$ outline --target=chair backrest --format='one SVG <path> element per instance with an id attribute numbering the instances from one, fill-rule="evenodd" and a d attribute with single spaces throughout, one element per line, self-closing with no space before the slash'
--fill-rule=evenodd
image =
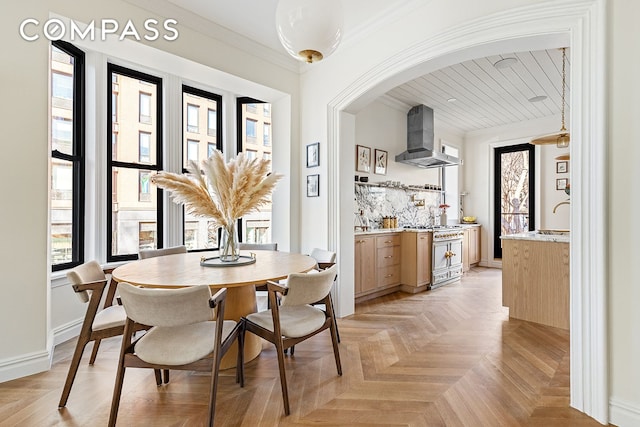
<path id="1" fill-rule="evenodd" d="M 102 280 L 106 280 L 106 277 L 102 268 L 98 262 L 94 260 L 90 261 L 75 267 L 66 273 L 66 277 L 72 284 L 76 285 L 84 283 L 96 282 Z M 80 291 L 75 293 L 81 301 L 87 303 L 91 297 L 89 291 Z"/>
<path id="2" fill-rule="evenodd" d="M 315 259 L 319 263 L 336 263 L 336 253 L 331 251 L 326 250 L 317 248 L 314 248 L 311 253 L 310 256 Z"/>
<path id="3" fill-rule="evenodd" d="M 139 258 L 144 259 L 174 254 L 184 253 L 188 252 L 186 246 L 180 244 L 180 246 L 158 249 L 153 249 L 141 250 L 139 253 Z"/>
<path id="4" fill-rule="evenodd" d="M 242 242 L 240 243 L 239 244 L 239 249 L 242 250 L 268 250 L 277 251 L 277 243 L 264 243 L 260 244 L 254 243 L 246 243 Z"/>
<path id="5" fill-rule="evenodd" d="M 119 282 L 118 288 L 125 311 L 128 317 L 138 323 L 150 326 L 168 327 L 192 324 L 206 321 L 213 320 L 213 311 L 208 304 L 211 297 L 211 291 L 207 285 L 196 286 L 174 289 L 143 288 L 134 286 L 125 282 Z"/>
<path id="6" fill-rule="evenodd" d="M 321 300 L 328 295 L 330 291 L 337 274 L 337 266 L 334 265 L 329 268 L 321 271 L 315 274 L 299 273 L 293 273 L 288 276 L 287 283 L 288 290 L 286 295 L 282 297 L 282 306 L 312 304 Z"/>

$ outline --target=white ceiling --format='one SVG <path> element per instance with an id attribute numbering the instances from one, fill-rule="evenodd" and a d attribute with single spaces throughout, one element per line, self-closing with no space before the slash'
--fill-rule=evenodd
<path id="1" fill-rule="evenodd" d="M 432 107 L 437 121 L 463 133 L 483 129 L 551 116 L 559 115 L 561 110 L 562 76 L 562 54 L 559 48 L 545 51 L 525 52 L 506 52 L 501 55 L 476 59 L 438 70 L 397 87 L 386 93 L 380 100 L 397 108 L 409 110 L 413 105 L 424 104 Z M 175 14 L 177 10 L 187 11 L 188 15 L 181 16 L 181 24 L 189 25 L 188 18 L 191 14 L 194 26 L 202 28 L 202 19 L 216 27 L 222 27 L 229 32 L 251 40 L 277 54 L 285 52 L 278 40 L 275 28 L 275 11 L 278 0 L 156 0 L 152 2 L 145 0 L 127 0 L 134 4 L 151 6 L 160 13 L 164 11 Z M 357 42 L 357 36 L 375 27 L 374 23 L 387 19 L 392 15 L 409 10 L 426 0 L 342 0 L 344 15 L 344 35 L 343 44 L 351 39 Z M 496 69 L 492 64 L 505 57 L 514 57 L 519 60 L 514 66 L 504 69 Z M 547 95 L 547 100 L 531 103 L 528 99 L 539 95 Z M 566 114 L 568 118 L 569 83 L 567 77 Z M 449 98 L 455 98 L 456 102 L 448 102 Z M 569 63 L 567 59 L 567 76 L 569 73 Z"/>

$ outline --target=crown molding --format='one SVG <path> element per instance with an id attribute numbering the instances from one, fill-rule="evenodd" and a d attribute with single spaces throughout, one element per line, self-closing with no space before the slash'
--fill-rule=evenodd
<path id="1" fill-rule="evenodd" d="M 176 19 L 179 25 L 185 26 L 208 37 L 212 38 L 242 51 L 250 55 L 261 59 L 288 70 L 299 74 L 301 71 L 301 63 L 283 52 L 278 52 L 243 35 L 230 30 L 178 6 L 166 0 L 124 0 L 125 2 L 163 17 Z"/>

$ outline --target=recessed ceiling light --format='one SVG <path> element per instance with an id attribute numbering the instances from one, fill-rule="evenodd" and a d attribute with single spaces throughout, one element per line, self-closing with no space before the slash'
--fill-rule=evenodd
<path id="1" fill-rule="evenodd" d="M 496 69 L 503 69 L 511 67 L 517 63 L 518 61 L 516 58 L 512 57 L 508 57 L 498 61 L 493 64 Z"/>
<path id="2" fill-rule="evenodd" d="M 528 101 L 534 103 L 534 102 L 538 102 L 543 101 L 547 99 L 547 96 L 543 95 L 539 95 L 528 99 Z"/>
<path id="3" fill-rule="evenodd" d="M 447 98 L 447 102 L 456 102 L 457 100 L 456 98 L 452 97 L 448 99 Z"/>

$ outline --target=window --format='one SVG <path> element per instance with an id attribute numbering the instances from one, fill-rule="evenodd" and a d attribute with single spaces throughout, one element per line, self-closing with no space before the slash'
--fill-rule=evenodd
<path id="1" fill-rule="evenodd" d="M 204 159 L 210 157 L 216 149 L 222 151 L 222 141 L 218 136 L 222 126 L 222 115 L 216 112 L 221 111 L 222 97 L 216 94 L 188 86 L 183 84 L 182 88 L 183 106 L 183 172 L 186 172 L 187 163 L 191 160 L 199 163 Z M 217 230 L 208 220 L 184 212 L 183 235 L 184 243 L 188 250 L 205 250 L 217 248 Z M 206 126 L 198 126 L 198 115 L 200 111 L 206 112 Z"/>
<path id="2" fill-rule="evenodd" d="M 218 134 L 216 133 L 217 127 L 217 111 L 212 109 L 208 109 L 208 116 L 207 114 L 208 120 L 208 126 L 207 135 L 215 137 Z"/>
<path id="3" fill-rule="evenodd" d="M 162 79 L 130 69 L 108 63 L 107 68 L 111 92 L 107 99 L 109 104 L 116 98 L 121 106 L 118 116 L 119 132 L 115 129 L 112 113 L 108 128 L 111 132 L 112 149 L 108 151 L 107 167 L 111 178 L 107 183 L 107 204 L 109 211 L 107 218 L 107 262 L 136 259 L 139 251 L 143 249 L 153 249 L 162 247 L 162 226 L 163 216 L 160 190 L 153 190 L 149 180 L 154 172 L 162 169 Z M 112 95 L 115 86 L 119 92 L 117 98 Z M 129 107 L 135 105 L 138 99 L 139 111 Z M 113 104 L 108 106 L 108 111 L 113 111 Z"/>
<path id="4" fill-rule="evenodd" d="M 187 104 L 187 131 L 189 132 L 198 133 L 198 123 L 199 107 L 195 105 Z"/>
<path id="5" fill-rule="evenodd" d="M 256 131 L 257 125 L 257 121 L 252 119 L 246 119 L 246 124 L 245 137 L 255 139 L 257 134 L 257 129 Z"/>
<path id="6" fill-rule="evenodd" d="M 271 124 L 269 123 L 264 123 L 263 128 L 263 145 L 266 146 L 270 146 L 271 144 Z"/>
<path id="7" fill-rule="evenodd" d="M 151 104 L 152 98 L 151 94 L 140 92 L 139 95 L 139 122 L 141 123 L 150 124 L 152 119 L 151 118 Z"/>
<path id="8" fill-rule="evenodd" d="M 272 160 L 272 143 L 271 139 L 272 131 L 272 126 L 270 118 L 271 106 L 258 100 L 249 98 L 238 98 L 237 103 L 237 118 L 238 134 L 237 147 L 238 153 L 244 152 L 248 159 L 257 159 Z M 240 237 L 241 241 L 256 243 L 267 243 L 272 241 L 272 206 L 270 202 L 256 211 L 244 216 L 239 227 L 241 231 Z"/>
<path id="9" fill-rule="evenodd" d="M 151 144 L 151 134 L 147 132 L 139 132 L 139 163 L 151 163 L 150 151 L 151 152 L 150 148 Z"/>
<path id="10" fill-rule="evenodd" d="M 52 72 L 52 96 L 55 98 L 69 99 L 69 100 L 73 99 L 73 94 L 74 90 L 73 85 L 73 75 L 65 74 L 58 72 Z"/>
<path id="11" fill-rule="evenodd" d="M 151 201 L 150 178 L 151 175 L 149 171 L 139 171 L 139 196 L 138 200 L 142 202 L 147 202 Z"/>
<path id="12" fill-rule="evenodd" d="M 195 140 L 188 140 L 187 155 L 187 161 L 194 161 L 198 164 L 198 156 L 199 142 Z"/>
<path id="13" fill-rule="evenodd" d="M 207 146 L 207 158 L 211 157 L 213 154 L 213 153 L 217 148 L 215 143 L 208 143 Z"/>
<path id="14" fill-rule="evenodd" d="M 500 236 L 517 233 L 535 229 L 535 146 L 531 144 L 520 144 L 516 145 L 496 148 L 494 154 L 494 254 L 494 258 L 502 258 L 502 252 Z"/>
<path id="15" fill-rule="evenodd" d="M 50 248 L 53 272 L 74 267 L 84 262 L 84 176 L 85 172 L 84 157 L 85 138 L 84 119 L 84 53 L 69 43 L 56 41 L 51 45 L 51 90 L 52 98 L 50 115 L 51 125 L 51 178 L 50 201 L 51 207 L 49 228 L 51 244 Z"/>

